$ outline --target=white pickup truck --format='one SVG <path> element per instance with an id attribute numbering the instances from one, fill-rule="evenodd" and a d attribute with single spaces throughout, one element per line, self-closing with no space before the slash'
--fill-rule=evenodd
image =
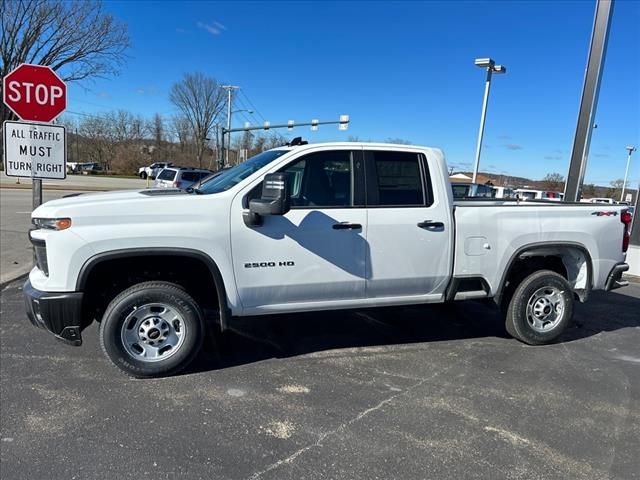
<path id="1" fill-rule="evenodd" d="M 529 345 L 553 342 L 570 323 L 575 299 L 585 302 L 591 290 L 622 287 L 631 216 L 623 206 L 485 199 L 454 202 L 442 151 L 414 146 L 356 143 L 307 144 L 293 141 L 291 146 L 269 150 L 213 178 L 195 190 L 165 189 L 86 194 L 48 202 L 33 211 L 30 236 L 38 261 L 23 289 L 29 320 L 70 344 L 81 345 L 81 330 L 94 320 L 100 322 L 100 340 L 107 357 L 125 373 L 138 377 L 168 375 L 183 369 L 199 350 L 207 328 L 227 328 L 236 316 L 442 302 L 471 299 L 493 299 L 504 313 L 507 332 Z M 217 313 L 208 321 L 202 312 L 213 310 Z"/>

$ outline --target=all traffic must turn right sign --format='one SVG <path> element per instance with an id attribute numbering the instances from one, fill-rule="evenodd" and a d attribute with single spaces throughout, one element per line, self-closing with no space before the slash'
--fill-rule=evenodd
<path id="1" fill-rule="evenodd" d="M 52 179 L 66 179 L 66 132 L 65 127 L 45 124 L 5 121 L 3 125 L 4 139 L 5 168 L 7 176 Z"/>

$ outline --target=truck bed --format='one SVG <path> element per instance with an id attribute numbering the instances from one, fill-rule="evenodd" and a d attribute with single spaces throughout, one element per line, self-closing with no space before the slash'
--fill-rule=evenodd
<path id="1" fill-rule="evenodd" d="M 584 250 L 586 259 L 591 264 L 591 271 L 575 272 L 575 287 L 579 289 L 604 288 L 608 275 L 615 264 L 623 258 L 622 241 L 624 226 L 620 219 L 620 212 L 627 207 L 616 205 L 560 202 L 543 200 L 526 201 L 477 199 L 455 201 L 453 212 L 455 223 L 454 258 L 453 277 L 481 277 L 488 285 L 487 296 L 494 296 L 499 287 L 503 274 L 519 251 L 540 244 L 574 247 L 567 249 L 566 269 L 581 268 L 581 259 L 577 258 L 574 267 L 570 258 L 577 249 Z M 619 243 L 611 238 L 620 238 Z"/>

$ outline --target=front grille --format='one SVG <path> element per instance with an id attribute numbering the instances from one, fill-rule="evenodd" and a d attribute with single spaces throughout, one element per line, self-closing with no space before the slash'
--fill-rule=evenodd
<path id="1" fill-rule="evenodd" d="M 36 265 L 37 268 L 44 272 L 47 277 L 49 275 L 47 253 L 46 248 L 46 244 L 44 240 L 34 239 L 32 237 L 31 241 L 33 245 L 34 249 L 34 253 Z"/>

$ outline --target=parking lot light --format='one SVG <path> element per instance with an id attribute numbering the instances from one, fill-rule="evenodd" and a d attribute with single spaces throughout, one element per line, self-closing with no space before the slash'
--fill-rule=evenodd
<path id="1" fill-rule="evenodd" d="M 625 172 L 622 189 L 620 199 L 620 201 L 623 201 L 628 175 L 628 174 L 630 163 L 632 153 L 637 150 L 635 146 L 629 146 L 625 147 L 628 152 L 628 155 Z"/>
<path id="2" fill-rule="evenodd" d="M 472 182 L 476 183 L 479 165 L 482 142 L 487 108 L 492 74 L 506 74 L 506 67 L 502 65 L 496 65 L 494 60 L 490 58 L 476 58 L 474 64 L 481 68 L 485 68 L 487 72 L 484 97 L 479 130 L 474 168 Z"/>

